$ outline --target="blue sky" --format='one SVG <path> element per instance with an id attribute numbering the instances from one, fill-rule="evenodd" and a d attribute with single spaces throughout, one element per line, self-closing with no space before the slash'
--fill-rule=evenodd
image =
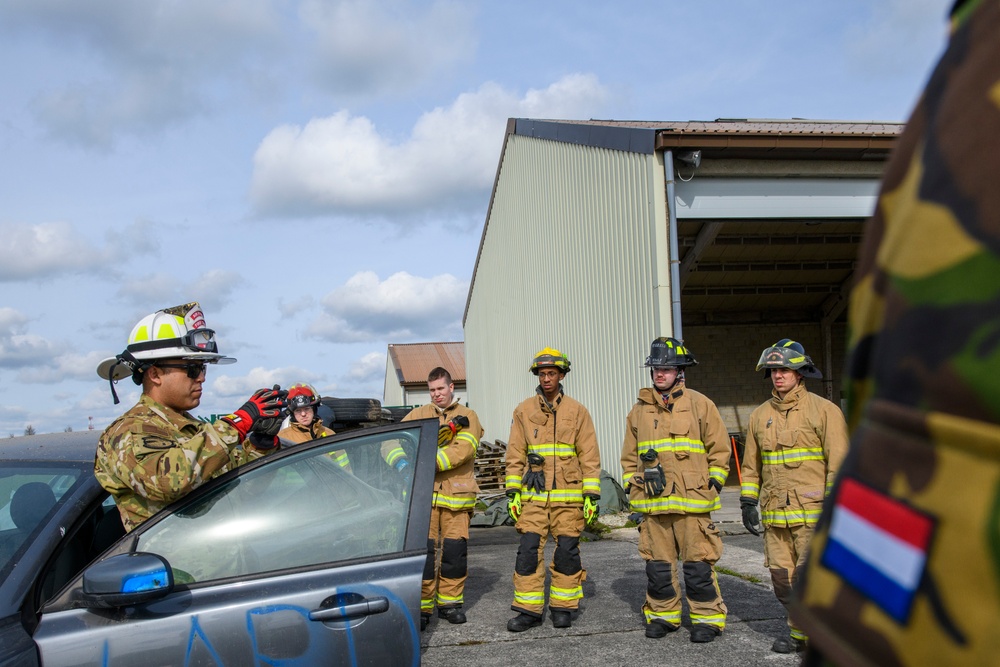
<path id="1" fill-rule="evenodd" d="M 97 362 L 122 350 L 134 322 L 157 309 L 197 299 L 234 365 L 210 368 L 200 414 L 232 411 L 258 386 L 309 381 L 329 396 L 381 396 L 387 343 L 462 339 L 461 318 L 508 117 L 677 121 L 748 117 L 904 121 L 945 43 L 948 0 L 736 2 L 475 2 L 243 0 L 185 3 L 166 0 L 5 0 L 0 5 L 0 346 L 0 437 L 31 425 L 39 432 L 104 427 L 139 396 L 129 380 L 118 384 L 123 404 L 114 406 L 106 383 L 96 376 Z"/>

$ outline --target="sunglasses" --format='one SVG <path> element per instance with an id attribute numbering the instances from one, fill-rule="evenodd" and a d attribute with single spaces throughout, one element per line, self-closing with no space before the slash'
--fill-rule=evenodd
<path id="1" fill-rule="evenodd" d="M 192 362 L 183 364 L 160 363 L 155 365 L 160 368 L 180 369 L 185 371 L 188 378 L 195 380 L 199 378 L 201 375 L 206 373 L 207 365 L 202 362 Z"/>

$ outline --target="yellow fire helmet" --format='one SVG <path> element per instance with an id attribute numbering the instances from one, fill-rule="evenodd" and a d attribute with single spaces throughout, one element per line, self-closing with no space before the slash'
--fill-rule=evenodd
<path id="1" fill-rule="evenodd" d="M 565 355 L 558 350 L 550 347 L 545 347 L 534 356 L 530 371 L 537 376 L 539 369 L 547 367 L 554 367 L 565 373 L 570 372 L 570 362 L 566 355 Z"/>

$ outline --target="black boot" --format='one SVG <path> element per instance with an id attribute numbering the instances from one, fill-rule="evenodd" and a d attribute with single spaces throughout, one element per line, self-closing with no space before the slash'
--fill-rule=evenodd
<path id="1" fill-rule="evenodd" d="M 534 627 L 541 625 L 542 621 L 542 616 L 537 617 L 523 612 L 517 616 L 509 620 L 507 624 L 508 631 L 513 632 L 522 632 Z"/>
<path id="2" fill-rule="evenodd" d="M 692 627 L 690 635 L 690 641 L 694 643 L 708 643 L 714 641 L 715 638 L 721 634 L 721 630 L 713 626 L 702 624 L 697 624 Z"/>
<path id="3" fill-rule="evenodd" d="M 567 610 L 550 610 L 553 626 L 556 628 L 567 628 L 571 627 L 571 612 Z"/>
<path id="4" fill-rule="evenodd" d="M 772 652 L 783 654 L 797 653 L 805 650 L 807 644 L 804 640 L 792 638 L 789 634 L 775 640 L 771 648 Z"/>
<path id="5" fill-rule="evenodd" d="M 421 632 L 425 631 L 427 626 L 429 623 L 432 614 L 421 613 L 420 618 L 420 628 Z"/>
<path id="6" fill-rule="evenodd" d="M 442 608 L 438 607 L 438 616 L 452 624 L 461 624 L 466 623 L 466 616 L 460 607 L 448 607 Z"/>
<path id="7" fill-rule="evenodd" d="M 667 633 L 676 631 L 679 626 L 670 625 L 657 621 L 652 621 L 646 624 L 645 635 L 648 638 L 659 639 L 665 636 Z"/>

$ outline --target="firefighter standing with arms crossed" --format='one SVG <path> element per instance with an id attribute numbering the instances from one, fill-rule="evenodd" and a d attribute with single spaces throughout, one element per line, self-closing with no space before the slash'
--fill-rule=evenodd
<path id="1" fill-rule="evenodd" d="M 769 568 L 776 597 L 787 609 L 798 569 L 803 565 L 811 537 L 848 446 L 848 433 L 844 415 L 835 404 L 806 390 L 804 378 L 822 378 L 801 344 L 786 338 L 763 350 L 756 368 L 770 378 L 773 386 L 772 398 L 754 410 L 749 420 L 742 466 L 741 506 L 744 526 L 754 535 L 760 535 L 760 518 L 757 508 L 759 500 L 763 515 L 765 566 Z M 807 636 L 788 618 L 789 634 L 775 640 L 771 650 L 780 654 L 804 650 Z"/>
<path id="2" fill-rule="evenodd" d="M 508 621 L 507 630 L 521 632 L 541 624 L 544 615 L 545 587 L 544 543 L 550 532 L 557 542 L 552 563 L 549 602 L 553 625 L 557 628 L 571 628 L 571 613 L 578 608 L 586 573 L 580 560 L 579 539 L 585 522 L 590 523 L 597 516 L 597 501 L 600 497 L 600 458 L 596 434 L 590 414 L 583 405 L 564 394 L 561 382 L 570 369 L 569 359 L 557 350 L 547 347 L 535 355 L 530 370 L 540 380 L 535 395 L 522 402 L 514 411 L 506 458 L 506 489 L 509 512 L 521 537 L 513 576 L 514 594 L 512 609 L 519 614 Z"/>
<path id="3" fill-rule="evenodd" d="M 426 629 L 436 603 L 439 617 L 453 624 L 464 624 L 467 619 L 463 610 L 465 581 L 467 576 L 467 551 L 470 518 L 475 506 L 478 489 L 474 474 L 474 460 L 483 431 L 476 413 L 454 398 L 454 382 L 449 372 L 440 366 L 430 370 L 427 383 L 432 403 L 413 409 L 402 421 L 436 418 L 440 423 L 428 544 L 428 553 L 423 576 L 421 599 L 421 630 Z M 440 568 L 437 567 L 437 554 L 440 554 Z"/>
<path id="4" fill-rule="evenodd" d="M 714 567 L 722 553 L 722 540 L 709 512 L 721 508 L 719 496 L 728 476 L 730 453 L 729 435 L 716 405 L 705 396 L 686 387 L 683 368 L 697 364 L 691 352 L 673 337 L 653 340 L 646 363 L 654 386 L 640 390 L 638 400 L 628 415 L 621 457 L 625 488 L 629 490 L 631 509 L 644 515 L 640 528 L 639 551 L 645 561 L 648 584 L 643 611 L 646 622 L 646 637 L 658 639 L 680 627 L 682 607 L 677 562 L 681 560 L 692 625 L 690 640 L 697 643 L 709 643 L 724 631 L 727 609 L 720 592 Z"/>

